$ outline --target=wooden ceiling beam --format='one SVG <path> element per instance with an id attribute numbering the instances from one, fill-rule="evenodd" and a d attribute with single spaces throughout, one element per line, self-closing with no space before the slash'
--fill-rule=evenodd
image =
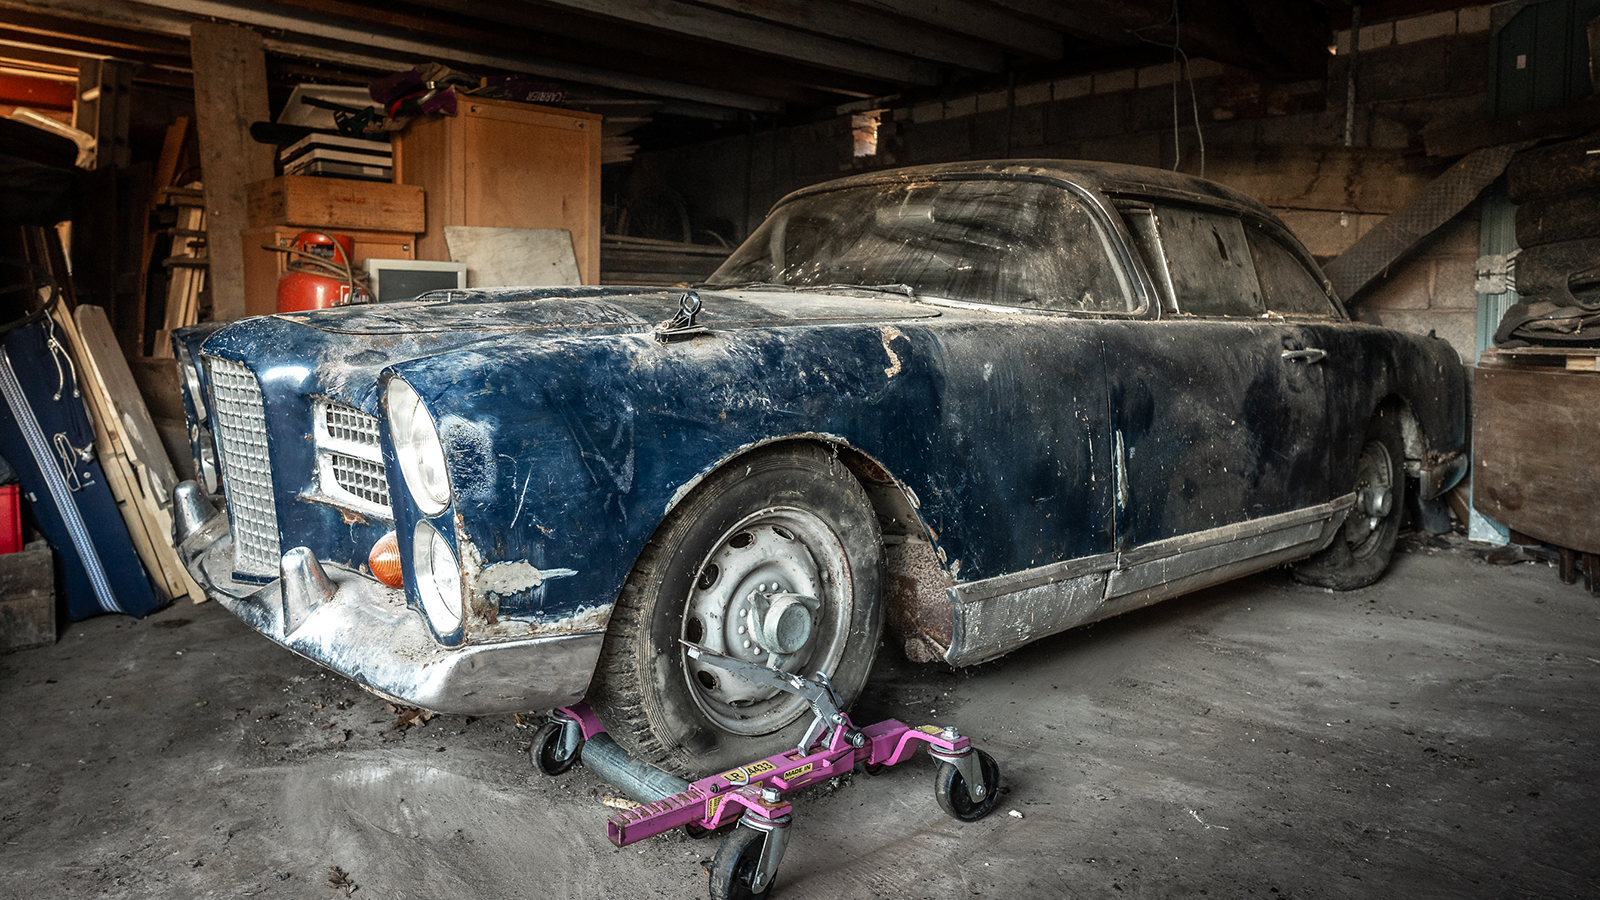
<path id="1" fill-rule="evenodd" d="M 589 14 L 603 19 L 632 24 L 670 34 L 683 35 L 718 44 L 785 58 L 817 67 L 901 85 L 926 86 L 938 83 L 939 75 L 935 65 L 907 56 L 844 42 L 757 19 L 746 18 L 680 2 L 660 2 L 656 0 L 536 0 L 541 5 Z"/>
<path id="2" fill-rule="evenodd" d="M 703 5 L 793 28 L 917 57 L 937 63 L 994 74 L 1004 71 L 1005 57 L 990 45 L 945 30 L 868 11 L 843 3 L 820 0 L 697 0 Z"/>
<path id="3" fill-rule="evenodd" d="M 1179 0 L 1177 29 L 1172 22 L 1173 2 L 1164 0 L 986 0 L 991 3 L 1105 47 L 1128 46 L 1146 41 L 1170 46 L 1176 38 L 1187 55 L 1220 61 L 1276 78 L 1310 78 L 1324 73 L 1330 36 L 1328 8 L 1318 0 Z"/>
<path id="4" fill-rule="evenodd" d="M 630 66 L 648 67 L 675 80 L 687 80 L 689 71 L 711 73 L 712 85 L 735 86 L 739 91 L 798 102 L 837 103 L 839 95 L 868 96 L 893 92 L 897 84 L 855 77 L 686 36 L 663 42 L 660 32 L 577 13 L 520 3 L 484 3 L 479 0 L 412 0 L 411 5 L 481 23 L 484 28 L 512 27 L 551 38 L 551 47 L 569 49 L 584 60 L 606 59 L 606 64 L 631 71 Z M 773 87 L 774 93 L 766 94 L 762 87 L 788 82 L 787 89 Z M 809 101 L 789 96 L 796 90 L 808 93 Z M 281 3 L 304 3 L 316 0 L 277 0 Z M 603 45 L 597 42 L 597 35 L 603 35 Z"/>
<path id="5" fill-rule="evenodd" d="M 304 13 L 289 15 L 258 7 L 241 7 L 210 0 L 0 0 L 0 7 L 53 14 L 59 17 L 159 34 L 186 36 L 192 21 L 218 20 L 260 29 L 271 35 L 273 51 L 293 55 L 302 47 L 315 58 L 327 60 L 330 45 L 346 48 L 360 47 L 412 61 L 434 59 L 467 67 L 479 66 L 705 104 L 762 113 L 782 112 L 783 103 L 734 91 L 629 75 L 613 70 L 588 65 L 530 59 L 524 54 L 483 52 L 346 25 L 323 16 Z"/>
<path id="6" fill-rule="evenodd" d="M 1015 55 L 1034 60 L 1059 60 L 1064 52 L 1064 43 L 1058 31 L 1025 20 L 1011 12 L 976 0 L 940 0 L 936 4 L 923 0 L 849 0 L 852 4 L 864 9 L 889 15 L 903 20 L 962 35 L 985 42 Z"/>

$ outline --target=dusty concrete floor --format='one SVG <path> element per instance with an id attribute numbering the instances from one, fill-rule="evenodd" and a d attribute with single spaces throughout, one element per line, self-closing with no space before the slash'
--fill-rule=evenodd
<path id="1" fill-rule="evenodd" d="M 999 662 L 960 672 L 914 665 L 887 651 L 856 717 L 957 723 L 999 759 L 1008 792 L 998 813 L 974 825 L 947 819 L 932 800 L 932 765 L 920 760 L 873 779 L 861 774 L 803 795 L 775 897 L 1600 897 L 1600 603 L 1539 564 L 1493 569 L 1463 550 L 1420 547 L 1416 539 L 1380 585 L 1340 595 L 1294 585 L 1283 572 L 1267 573 L 1040 643 Z M 57 646 L 0 657 L 0 825 L 1 895 L 21 897 L 342 897 L 328 876 L 338 866 L 362 898 L 703 896 L 714 844 L 672 834 L 620 851 L 603 839 L 607 788 L 581 767 L 556 780 L 537 776 L 523 751 L 530 732 L 510 718 L 437 719 L 403 728 L 380 701 L 256 636 L 214 604 L 171 608 L 141 622 L 109 616 L 70 626 Z"/>

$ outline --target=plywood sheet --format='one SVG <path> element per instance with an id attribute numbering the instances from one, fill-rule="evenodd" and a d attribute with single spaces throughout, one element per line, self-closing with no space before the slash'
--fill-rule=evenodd
<path id="1" fill-rule="evenodd" d="M 581 281 L 570 232 L 563 228 L 511 228 L 447 226 L 445 231 L 452 261 L 467 264 L 468 287 L 531 286 L 556 286 L 579 285 Z"/>

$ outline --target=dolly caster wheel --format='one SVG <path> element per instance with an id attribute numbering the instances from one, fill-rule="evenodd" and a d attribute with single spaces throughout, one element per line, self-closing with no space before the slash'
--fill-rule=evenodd
<path id="1" fill-rule="evenodd" d="M 541 727 L 535 734 L 530 751 L 533 765 L 543 774 L 549 776 L 559 775 L 569 770 L 578 759 L 582 742 L 564 753 L 564 738 L 565 726 L 560 722 L 552 721 Z"/>
<path id="2" fill-rule="evenodd" d="M 970 787 L 954 763 L 939 761 L 935 785 L 936 798 L 941 808 L 949 815 L 959 820 L 968 822 L 977 821 L 991 812 L 996 804 L 999 796 L 999 767 L 990 755 L 979 749 L 973 748 L 983 780 L 983 790 L 981 799 L 974 800 Z"/>
<path id="3" fill-rule="evenodd" d="M 770 881 L 757 893 L 753 886 L 767 833 L 743 827 L 735 829 L 721 845 L 713 861 L 710 874 L 710 900 L 760 900 L 770 895 Z"/>

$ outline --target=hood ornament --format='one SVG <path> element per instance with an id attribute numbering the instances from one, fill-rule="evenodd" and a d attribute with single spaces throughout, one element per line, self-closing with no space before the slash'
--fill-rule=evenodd
<path id="1" fill-rule="evenodd" d="M 696 291 L 690 290 L 684 292 L 679 299 L 679 308 L 673 318 L 656 326 L 654 336 L 657 341 L 665 344 L 688 338 L 709 331 L 706 326 L 696 324 L 696 317 L 702 307 L 701 298 Z"/>

